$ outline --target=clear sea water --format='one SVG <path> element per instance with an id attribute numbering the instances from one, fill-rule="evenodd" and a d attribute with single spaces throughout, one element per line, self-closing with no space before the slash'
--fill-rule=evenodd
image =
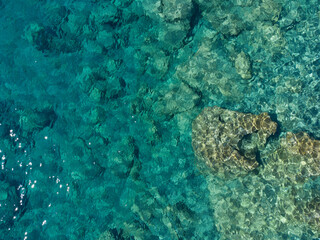
<path id="1" fill-rule="evenodd" d="M 226 181 L 201 174 L 197 168 L 191 142 L 192 122 L 205 106 L 217 106 L 241 112 L 259 113 L 267 111 L 278 124 L 280 133 L 305 131 L 315 139 L 320 139 L 320 4 L 319 0 L 234 0 L 228 1 L 176 0 L 0 0 L 0 240 L 31 239 L 63 240 L 150 239 L 246 239 L 238 235 L 228 235 L 216 226 L 236 226 L 238 221 L 224 222 L 218 198 L 228 198 L 245 187 L 236 181 Z M 251 234 L 252 239 L 310 239 L 320 237 L 305 226 L 285 224 L 274 232 L 261 229 Z M 314 190 L 315 197 L 320 197 L 319 178 L 314 177 L 301 188 L 305 191 Z"/>

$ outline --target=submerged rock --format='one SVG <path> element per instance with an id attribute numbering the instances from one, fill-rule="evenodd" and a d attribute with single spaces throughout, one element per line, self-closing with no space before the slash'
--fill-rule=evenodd
<path id="1" fill-rule="evenodd" d="M 19 123 L 24 132 L 23 131 L 23 135 L 27 135 L 32 133 L 32 132 L 41 130 L 45 128 L 45 127 L 49 127 L 53 125 L 57 118 L 57 116 L 54 110 L 51 106 L 47 106 L 42 109 L 35 109 L 27 108 L 23 110 L 18 111 L 20 119 L 19 118 Z"/>
<path id="2" fill-rule="evenodd" d="M 196 104 L 199 100 L 199 96 L 189 87 L 186 84 L 182 83 L 180 85 L 174 84 L 168 87 L 170 89 L 162 89 L 160 97 L 159 95 L 158 101 L 156 101 L 152 107 L 154 114 L 156 119 L 162 120 L 166 120 L 170 119 L 173 115 L 178 113 L 185 112 L 192 109 Z"/>
<path id="3" fill-rule="evenodd" d="M 251 63 L 249 57 L 243 52 L 242 52 L 238 54 L 235 60 L 235 67 L 237 72 L 241 77 L 243 79 L 249 79 L 252 77 L 251 70 Z"/>
<path id="4" fill-rule="evenodd" d="M 320 227 L 320 197 L 317 197 L 308 202 L 305 209 L 304 210 L 305 219 L 306 219 L 309 225 L 315 229 L 319 229 Z"/>
<path id="5" fill-rule="evenodd" d="M 214 215 L 216 226 L 221 235 L 221 239 L 264 239 L 264 235 L 276 239 L 280 232 L 284 238 L 290 238 L 294 236 L 300 239 L 311 239 L 319 236 L 320 222 L 320 195 L 319 186 L 311 179 L 320 176 L 320 141 L 313 139 L 306 133 L 301 132 L 296 134 L 289 132 L 285 136 L 275 140 L 265 148 L 267 138 L 276 132 L 277 124 L 271 120 L 267 113 L 256 115 L 237 112 L 215 107 L 204 108 L 200 115 L 192 123 L 192 143 L 201 172 L 214 172 L 207 176 L 211 202 L 215 210 Z M 265 164 L 257 174 L 245 174 L 259 166 L 258 159 L 259 154 L 263 159 Z M 308 232 L 307 236 L 302 232 L 294 231 L 285 235 L 286 229 L 297 229 L 298 226 Z M 228 177 L 221 181 L 220 176 Z"/>
<path id="6" fill-rule="evenodd" d="M 259 166 L 256 155 L 264 146 L 268 137 L 276 132 L 277 124 L 271 120 L 270 116 L 266 112 L 259 115 L 241 113 L 220 108 L 216 106 L 204 109 L 200 115 L 193 121 L 192 128 L 192 144 L 196 155 L 200 163 L 205 163 L 205 165 L 214 171 L 226 175 L 233 174 L 237 175 L 254 169 Z"/>
<path id="7" fill-rule="evenodd" d="M 318 176 L 320 175 L 320 141 L 310 138 L 308 134 L 303 132 L 295 134 L 288 131 L 285 138 L 281 138 L 280 145 L 279 149 L 275 152 L 271 154 L 271 159 L 267 165 L 264 171 L 265 178 L 271 178 L 271 176 L 278 177 L 285 179 L 290 179 L 291 184 L 297 184 L 305 182 L 309 177 Z"/>

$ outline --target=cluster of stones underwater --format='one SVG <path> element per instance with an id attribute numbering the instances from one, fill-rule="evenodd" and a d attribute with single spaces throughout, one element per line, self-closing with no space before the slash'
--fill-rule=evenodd
<path id="1" fill-rule="evenodd" d="M 204 109 L 198 117 L 193 121 L 193 136 L 192 141 L 197 160 L 197 164 L 200 170 L 207 175 L 208 186 L 215 211 L 216 226 L 221 235 L 221 239 L 280 239 L 287 239 L 290 233 L 301 239 L 312 239 L 320 236 L 320 181 L 310 181 L 317 178 L 320 174 L 320 141 L 312 139 L 307 133 L 301 132 L 296 134 L 289 132 L 283 133 L 267 142 L 267 138 L 276 132 L 277 124 L 265 113 L 258 115 L 241 113 L 216 107 L 210 107 Z"/>

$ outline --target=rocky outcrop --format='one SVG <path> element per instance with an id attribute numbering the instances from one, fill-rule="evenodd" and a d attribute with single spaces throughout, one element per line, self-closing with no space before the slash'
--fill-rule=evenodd
<path id="1" fill-rule="evenodd" d="M 311 180 L 320 175 L 320 141 L 313 139 L 306 133 L 294 133 L 288 132 L 278 139 L 274 139 L 266 146 L 267 138 L 276 132 L 277 124 L 271 120 L 267 113 L 262 113 L 258 115 L 242 113 L 228 110 L 217 107 L 210 107 L 204 109 L 193 122 L 192 129 L 192 143 L 197 160 L 197 164 L 202 172 L 212 172 L 208 176 L 208 188 L 212 204 L 215 209 L 214 214 L 216 221 L 216 226 L 221 235 L 221 239 L 259 239 L 266 235 L 275 236 L 280 232 L 285 232 L 285 229 L 294 229 L 301 226 L 309 231 L 308 236 L 319 237 L 320 219 L 319 211 L 320 207 L 320 194 L 318 182 Z M 265 164 L 254 174 L 249 174 L 250 171 L 255 169 L 259 166 L 258 157 L 260 153 Z M 295 232 L 295 237 L 304 238 L 303 234 Z M 291 236 L 283 233 L 283 239 Z M 225 177 L 222 183 L 219 177 Z"/>
<path id="2" fill-rule="evenodd" d="M 199 163 L 203 163 L 215 172 L 221 173 L 224 175 L 229 175 L 229 173 L 237 175 L 254 169 L 259 166 L 256 155 L 264 146 L 268 137 L 276 132 L 277 124 L 271 120 L 270 116 L 266 112 L 259 115 L 241 113 L 220 108 L 216 106 L 205 108 L 193 122 L 192 127 L 192 144 Z"/>

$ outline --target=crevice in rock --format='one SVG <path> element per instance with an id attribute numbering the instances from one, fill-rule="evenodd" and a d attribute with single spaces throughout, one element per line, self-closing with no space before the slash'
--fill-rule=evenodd
<path id="1" fill-rule="evenodd" d="M 183 41 L 183 45 L 185 46 L 186 45 L 190 42 L 191 42 L 195 34 L 194 30 L 197 25 L 198 25 L 201 18 L 202 17 L 200 8 L 198 4 L 194 1 L 192 1 L 193 6 L 192 13 L 192 14 L 190 18 L 190 27 Z"/>

